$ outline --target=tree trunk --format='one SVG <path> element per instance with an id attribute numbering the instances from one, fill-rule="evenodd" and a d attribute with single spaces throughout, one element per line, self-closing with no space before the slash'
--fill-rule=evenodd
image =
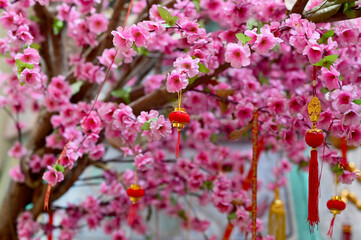
<path id="1" fill-rule="evenodd" d="M 16 220 L 19 214 L 24 211 L 26 205 L 31 202 L 33 190 L 24 184 L 13 182 L 12 180 L 7 191 L 7 195 L 4 198 L 0 211 L 1 220 L 0 223 L 0 239 L 14 240 L 17 239 L 16 228 Z"/>

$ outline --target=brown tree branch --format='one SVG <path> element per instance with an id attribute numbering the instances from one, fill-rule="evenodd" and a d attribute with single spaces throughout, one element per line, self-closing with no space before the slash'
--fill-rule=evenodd
<path id="1" fill-rule="evenodd" d="M 302 15 L 303 12 L 308 2 L 308 0 L 297 0 L 291 11 L 291 13 L 297 13 Z"/>

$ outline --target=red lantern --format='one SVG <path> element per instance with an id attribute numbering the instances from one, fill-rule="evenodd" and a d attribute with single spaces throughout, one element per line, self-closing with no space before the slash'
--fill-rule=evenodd
<path id="1" fill-rule="evenodd" d="M 132 205 L 128 212 L 128 222 L 131 226 L 133 224 L 135 217 L 137 213 L 137 203 L 140 199 L 140 198 L 144 196 L 145 192 L 144 189 L 142 189 L 140 185 L 136 184 L 132 184 L 127 190 L 127 194 L 130 199 L 130 200 L 132 203 Z"/>
<path id="2" fill-rule="evenodd" d="M 175 108 L 175 110 L 169 115 L 169 119 L 174 127 L 176 127 L 178 131 L 178 139 L 176 153 L 176 157 L 180 156 L 179 155 L 180 134 L 181 129 L 185 127 L 190 121 L 190 117 L 186 111 L 185 108 Z"/>
<path id="3" fill-rule="evenodd" d="M 330 211 L 330 212 L 334 214 L 333 218 L 331 222 L 329 230 L 327 234 L 328 235 L 332 238 L 333 228 L 334 223 L 336 215 L 341 213 L 346 207 L 346 203 L 343 201 L 342 200 L 341 196 L 332 196 L 332 198 L 327 202 L 327 206 Z"/>
<path id="4" fill-rule="evenodd" d="M 305 140 L 308 145 L 313 148 L 317 148 L 318 147 L 323 143 L 324 139 L 323 133 L 321 129 L 313 128 L 308 130 L 305 136 Z"/>

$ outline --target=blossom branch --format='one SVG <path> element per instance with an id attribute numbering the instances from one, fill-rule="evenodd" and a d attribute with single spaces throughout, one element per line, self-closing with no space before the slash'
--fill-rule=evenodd
<path id="1" fill-rule="evenodd" d="M 303 12 L 308 2 L 308 0 L 297 0 L 293 7 L 291 11 L 291 13 L 297 13 L 302 15 Z"/>

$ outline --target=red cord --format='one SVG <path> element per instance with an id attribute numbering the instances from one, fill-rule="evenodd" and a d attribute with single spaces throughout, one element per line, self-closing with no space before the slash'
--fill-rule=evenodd
<path id="1" fill-rule="evenodd" d="M 175 153 L 177 159 L 179 157 L 179 153 L 180 143 L 181 132 L 179 129 L 178 132 L 178 139 L 177 143 L 176 154 Z"/>

